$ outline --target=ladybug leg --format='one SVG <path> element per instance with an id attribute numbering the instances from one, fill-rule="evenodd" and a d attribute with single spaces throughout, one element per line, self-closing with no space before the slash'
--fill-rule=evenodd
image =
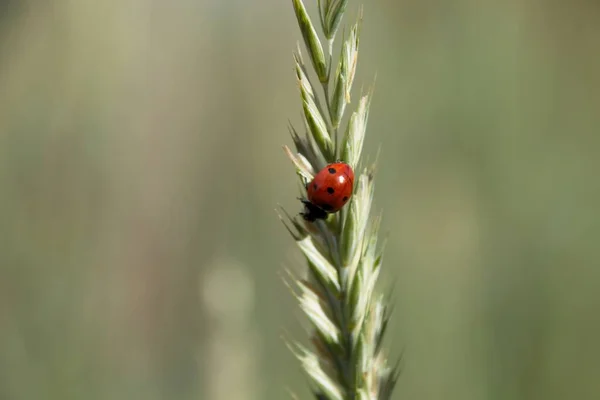
<path id="1" fill-rule="evenodd" d="M 303 217 L 303 219 L 310 222 L 315 222 L 316 218 L 312 210 L 315 206 L 307 200 L 302 198 L 297 198 L 303 203 L 304 207 L 304 212 L 300 212 L 299 214 Z"/>

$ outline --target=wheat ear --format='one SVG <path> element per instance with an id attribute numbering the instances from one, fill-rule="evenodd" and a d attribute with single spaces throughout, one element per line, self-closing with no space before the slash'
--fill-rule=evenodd
<path id="1" fill-rule="evenodd" d="M 380 217 L 369 217 L 374 191 L 373 166 L 362 168 L 361 156 L 372 92 L 361 96 L 356 111 L 351 113 L 345 130 L 340 128 L 349 101 L 357 64 L 362 8 L 357 22 L 353 24 L 344 37 L 336 67 L 332 70 L 334 44 L 339 25 L 346 8 L 347 0 L 317 0 L 319 20 L 327 46 L 322 44 L 302 0 L 291 0 L 312 66 L 321 87 L 322 96 L 318 96 L 299 48 L 294 53 L 295 71 L 303 105 L 304 136 L 290 124 L 289 128 L 296 151 L 283 147 L 293 163 L 300 179 L 302 194 L 314 174 L 328 163 L 339 159 L 351 165 L 357 176 L 351 201 L 338 213 L 329 215 L 328 219 L 309 222 L 287 215 L 282 220 L 308 261 L 308 276 L 304 279 L 291 275 L 287 282 L 314 328 L 311 339 L 314 349 L 310 350 L 299 344 L 290 345 L 310 379 L 313 392 L 318 400 L 346 400 L 355 399 L 388 400 L 398 378 L 398 363 L 390 367 L 382 350 L 382 339 L 389 321 L 388 299 L 376 294 L 375 287 L 382 265 L 382 249 L 377 249 L 377 239 L 380 223 Z"/>

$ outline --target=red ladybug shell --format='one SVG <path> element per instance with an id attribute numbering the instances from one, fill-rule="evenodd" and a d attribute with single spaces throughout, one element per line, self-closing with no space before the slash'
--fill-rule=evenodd
<path id="1" fill-rule="evenodd" d="M 347 203 L 353 192 L 354 173 L 351 167 L 345 163 L 340 162 L 329 164 L 316 174 L 307 187 L 307 196 L 309 201 L 314 205 L 329 213 L 333 213 L 338 211 Z"/>

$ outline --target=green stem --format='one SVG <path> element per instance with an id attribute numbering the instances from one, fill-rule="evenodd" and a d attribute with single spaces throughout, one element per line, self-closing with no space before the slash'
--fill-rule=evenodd
<path id="1" fill-rule="evenodd" d="M 322 82 L 322 84 L 328 115 L 329 117 L 327 121 L 328 125 L 328 131 L 334 142 L 334 148 L 333 159 L 329 161 L 336 161 L 338 157 L 338 127 L 333 127 L 333 117 L 331 107 L 331 103 L 329 91 L 329 86 L 331 74 L 332 64 L 332 55 L 333 51 L 334 37 L 328 40 L 328 72 L 327 74 L 328 78 L 326 82 Z"/>

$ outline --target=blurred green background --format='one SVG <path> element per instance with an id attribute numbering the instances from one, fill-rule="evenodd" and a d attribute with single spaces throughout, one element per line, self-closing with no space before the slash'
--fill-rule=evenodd
<path id="1" fill-rule="evenodd" d="M 283 266 L 303 270 L 300 254 L 273 212 L 278 203 L 293 212 L 299 211 L 295 174 L 280 145 L 291 144 L 286 127 L 288 117 L 298 124 L 300 107 L 291 54 L 299 35 L 290 1 L 12 0 L 0 1 L 0 399 L 175 399 L 248 400 L 289 398 L 288 390 L 309 399 L 305 378 L 280 336 L 306 341 L 307 324 L 279 277 Z M 404 350 L 403 372 L 395 394 L 395 399 L 600 399 L 600 211 L 600 3 L 593 1 L 366 0 L 354 99 L 378 75 L 365 149 L 372 158 L 382 145 L 375 204 L 384 213 L 383 227 L 389 234 L 382 290 L 394 285 L 394 317 L 387 343 L 393 358 Z M 347 16 L 354 21 L 358 3 L 351 0 Z"/>

